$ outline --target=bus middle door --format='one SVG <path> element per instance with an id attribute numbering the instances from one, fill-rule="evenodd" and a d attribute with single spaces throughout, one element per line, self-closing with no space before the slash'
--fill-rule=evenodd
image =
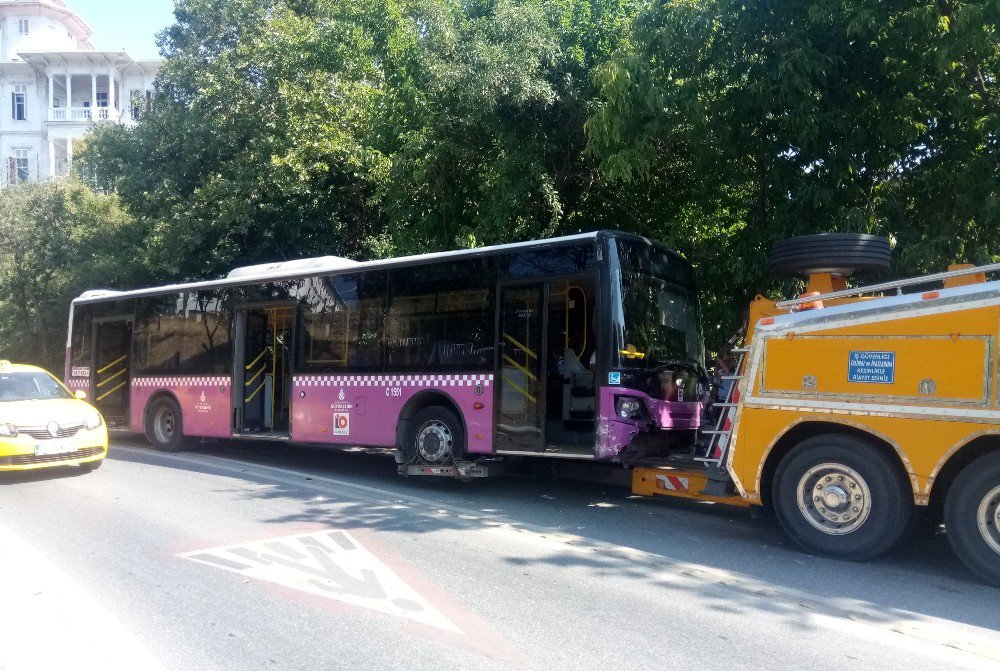
<path id="1" fill-rule="evenodd" d="M 499 381 L 497 387 L 497 449 L 503 451 L 542 452 L 544 448 L 545 354 L 546 284 L 501 286 L 499 306 Z"/>

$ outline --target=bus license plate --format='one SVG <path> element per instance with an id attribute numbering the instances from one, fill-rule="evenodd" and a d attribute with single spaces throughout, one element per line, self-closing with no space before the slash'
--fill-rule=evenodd
<path id="1" fill-rule="evenodd" d="M 48 441 L 48 442 L 35 445 L 35 456 L 43 456 L 69 453 L 76 451 L 76 446 L 73 441 L 59 440 Z"/>

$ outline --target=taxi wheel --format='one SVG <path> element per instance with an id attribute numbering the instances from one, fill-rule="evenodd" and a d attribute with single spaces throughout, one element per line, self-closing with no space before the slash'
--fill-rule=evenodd
<path id="1" fill-rule="evenodd" d="M 962 470 L 949 487 L 945 503 L 945 528 L 950 543 L 958 556 L 972 572 L 989 584 L 1000 587 L 1000 452 L 995 452 L 978 458 Z"/>
<path id="2" fill-rule="evenodd" d="M 176 402 L 171 397 L 161 397 L 152 403 L 146 413 L 145 430 L 145 435 L 155 449 L 162 451 L 170 452 L 182 450 L 185 446 L 185 439 L 183 433 L 183 422 L 181 410 Z"/>
<path id="3" fill-rule="evenodd" d="M 898 541 L 907 529 L 913 508 L 910 490 L 889 457 L 865 441 L 846 435 L 829 434 L 807 438 L 783 458 L 776 471 L 773 489 L 774 511 L 783 529 L 798 545 L 815 554 L 846 560 L 862 560 L 874 557 L 886 551 Z"/>

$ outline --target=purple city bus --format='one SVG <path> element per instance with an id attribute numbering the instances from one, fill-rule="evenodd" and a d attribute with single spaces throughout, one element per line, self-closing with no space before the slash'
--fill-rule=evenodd
<path id="1" fill-rule="evenodd" d="M 652 456 L 691 449 L 701 422 L 705 379 L 697 293 L 691 266 L 678 254 L 636 235 L 602 231 L 544 240 L 367 262 L 325 257 L 238 268 L 222 279 L 126 291 L 88 291 L 71 303 L 64 379 L 71 389 L 84 391 L 112 427 L 145 434 L 156 449 L 176 451 L 195 438 L 288 440 L 298 443 L 395 448 L 401 473 L 469 476 L 484 475 L 505 455 L 561 457 L 635 463 Z"/>

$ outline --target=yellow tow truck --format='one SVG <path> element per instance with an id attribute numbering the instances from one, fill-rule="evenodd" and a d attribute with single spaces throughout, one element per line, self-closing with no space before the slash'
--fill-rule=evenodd
<path id="1" fill-rule="evenodd" d="M 998 344 L 1000 337 L 1000 281 L 986 281 L 989 273 L 1000 271 L 1000 265 L 951 267 L 948 272 L 851 289 L 838 268 L 812 268 L 808 291 L 797 299 L 775 302 L 758 297 L 751 307 L 751 320 L 734 375 L 732 391 L 721 405 L 721 416 L 698 467 L 638 467 L 632 470 L 632 490 L 639 495 L 666 495 L 745 506 L 770 506 L 787 534 L 804 549 L 817 554 L 851 560 L 869 559 L 891 548 L 905 532 L 916 509 L 929 506 L 942 515 L 950 545 L 970 570 L 987 582 L 1000 587 L 1000 416 Z"/>

